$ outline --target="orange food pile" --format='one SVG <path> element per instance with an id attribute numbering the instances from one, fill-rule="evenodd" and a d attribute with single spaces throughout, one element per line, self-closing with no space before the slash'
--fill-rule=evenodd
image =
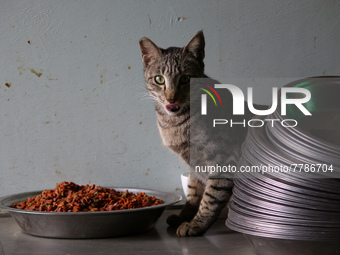
<path id="1" fill-rule="evenodd" d="M 105 211 L 109 211 L 127 209 L 138 208 L 162 204 L 163 201 L 153 196 L 148 196 L 144 193 L 139 193 L 135 194 L 127 190 L 123 192 L 117 191 L 113 189 L 100 187 L 95 185 L 78 185 L 72 182 L 61 182 L 52 190 L 45 190 L 40 194 L 25 201 L 14 203 L 11 207 L 19 209 L 37 211 L 60 212 L 84 212 Z"/>

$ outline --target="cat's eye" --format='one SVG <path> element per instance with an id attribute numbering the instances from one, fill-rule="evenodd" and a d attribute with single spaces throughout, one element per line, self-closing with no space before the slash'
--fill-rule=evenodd
<path id="1" fill-rule="evenodd" d="M 184 75 L 180 77 L 179 82 L 181 84 L 186 84 L 190 82 L 190 76 L 186 75 Z"/>
<path id="2" fill-rule="evenodd" d="M 162 85 L 165 83 L 165 78 L 163 76 L 159 75 L 156 75 L 154 79 L 157 84 Z"/>

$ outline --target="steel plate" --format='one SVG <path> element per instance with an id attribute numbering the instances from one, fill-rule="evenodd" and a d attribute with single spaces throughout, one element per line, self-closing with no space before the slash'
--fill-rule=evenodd
<path id="1" fill-rule="evenodd" d="M 60 238 L 102 238 L 113 237 L 136 234 L 144 232 L 153 228 L 166 207 L 178 202 L 183 198 L 179 195 L 174 193 L 145 189 L 127 188 L 113 188 L 119 191 L 123 191 L 127 190 L 134 193 L 145 192 L 147 195 L 156 197 L 163 200 L 164 204 L 141 208 L 112 211 L 88 212 L 46 212 L 22 210 L 8 207 L 14 203 L 25 200 L 42 192 L 40 191 L 27 192 L 6 196 L 0 198 L 0 208 L 8 211 L 25 233 L 41 237 Z"/>
<path id="2" fill-rule="evenodd" d="M 262 237 L 246 234 L 244 235 L 248 241 L 255 249 L 257 254 L 262 255 L 273 255 L 271 254 L 279 255 L 290 255 L 294 254 L 305 255 L 328 255 L 339 254 L 340 250 L 340 245 L 339 241 L 319 241 L 311 240 L 313 241 L 303 240 L 290 240 L 284 236 L 280 238 L 274 238 Z"/>

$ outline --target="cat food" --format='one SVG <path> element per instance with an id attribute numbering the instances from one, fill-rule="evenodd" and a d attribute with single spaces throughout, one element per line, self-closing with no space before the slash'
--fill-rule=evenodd
<path id="1" fill-rule="evenodd" d="M 56 183 L 56 187 L 52 190 L 45 190 L 36 196 L 20 202 L 14 203 L 11 207 L 18 209 L 21 209 L 35 211 L 60 212 L 84 212 L 107 211 L 140 208 L 162 204 L 164 202 L 154 196 L 148 196 L 143 192 L 135 194 L 127 190 L 125 191 L 116 191 L 115 189 L 105 188 L 94 185 L 78 185 L 72 182 L 66 182 Z"/>

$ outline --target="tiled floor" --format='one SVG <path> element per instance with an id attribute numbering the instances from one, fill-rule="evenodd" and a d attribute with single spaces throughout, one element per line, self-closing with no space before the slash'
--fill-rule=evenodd
<path id="1" fill-rule="evenodd" d="M 0 255 L 31 255 L 35 254 L 44 255 L 76 255 L 80 254 L 84 255 L 89 254 L 93 255 L 102 254 L 108 255 L 113 254 L 122 254 L 126 255 L 133 254 L 144 254 L 151 255 L 158 254 L 165 255 L 184 254 L 188 255 L 211 254 L 217 255 L 221 254 L 228 255 L 255 255 L 255 253 L 242 234 L 236 233 L 226 228 L 223 219 L 218 220 L 212 228 L 202 237 L 180 238 L 175 235 L 175 229 L 168 227 L 165 221 L 166 217 L 171 214 L 179 211 L 169 209 L 164 212 L 154 229 L 145 233 L 138 235 L 126 237 L 101 239 L 80 239 L 76 240 L 72 239 L 55 239 L 36 237 L 28 235 L 22 232 L 12 217 L 0 217 Z"/>

